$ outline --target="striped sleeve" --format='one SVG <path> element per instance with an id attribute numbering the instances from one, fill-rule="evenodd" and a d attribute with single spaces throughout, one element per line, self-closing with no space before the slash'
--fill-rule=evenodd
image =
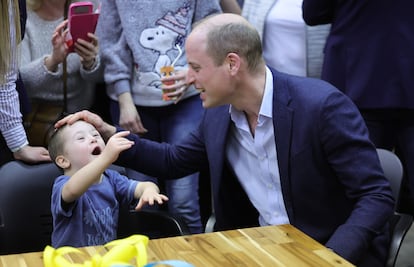
<path id="1" fill-rule="evenodd" d="M 17 71 L 18 73 L 16 51 L 10 51 L 13 55 L 13 61 L 6 75 L 5 83 L 0 85 L 0 130 L 9 148 L 13 153 L 28 143 L 25 131 L 22 122 L 22 116 L 20 112 L 20 108 L 18 94 L 16 88 Z M 10 27 L 11 35 L 11 42 L 16 44 L 16 32 L 14 28 L 13 17 L 13 13 L 10 11 L 11 29 Z M 14 48 L 18 46 L 10 46 Z"/>

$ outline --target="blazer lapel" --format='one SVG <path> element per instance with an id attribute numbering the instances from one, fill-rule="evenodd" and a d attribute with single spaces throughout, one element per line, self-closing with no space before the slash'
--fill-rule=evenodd
<path id="1" fill-rule="evenodd" d="M 206 146 L 208 153 L 207 153 L 210 166 L 210 172 L 212 179 L 221 179 L 223 171 L 223 165 L 225 161 L 225 156 L 226 142 L 230 127 L 230 123 L 229 106 L 225 105 L 207 111 L 209 118 L 205 120 L 209 122 L 206 128 L 208 131 L 208 136 L 204 139 L 209 142 Z M 213 182 L 212 184 L 218 184 Z"/>

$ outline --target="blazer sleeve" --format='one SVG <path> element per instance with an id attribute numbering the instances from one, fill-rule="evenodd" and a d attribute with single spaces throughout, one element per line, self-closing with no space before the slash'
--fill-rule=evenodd
<path id="1" fill-rule="evenodd" d="M 116 164 L 133 169 L 151 176 L 160 177 L 167 179 L 177 179 L 205 169 L 208 165 L 202 134 L 200 134 L 200 128 L 188 134 L 189 135 L 180 142 L 174 144 L 162 143 L 156 142 L 141 138 L 137 135 L 133 134 L 129 135 L 128 139 L 135 141 L 133 147 L 121 153 Z M 122 129 L 118 127 L 118 132 Z"/>
<path id="2" fill-rule="evenodd" d="M 321 140 L 328 161 L 345 190 L 345 195 L 354 203 L 351 213 L 344 224 L 340 225 L 331 236 L 325 245 L 331 248 L 337 253 L 352 262 L 358 262 L 362 256 L 369 248 L 372 243 L 384 230 L 393 211 L 394 203 L 389 182 L 384 176 L 380 164 L 375 147 L 369 140 L 368 131 L 362 118 L 357 111 L 356 107 L 348 98 L 337 92 L 327 98 L 321 112 L 320 128 Z"/>

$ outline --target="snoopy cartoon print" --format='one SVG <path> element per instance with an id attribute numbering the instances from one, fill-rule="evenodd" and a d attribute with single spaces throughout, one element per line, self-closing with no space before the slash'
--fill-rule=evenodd
<path id="1" fill-rule="evenodd" d="M 179 52 L 176 46 L 183 47 L 183 39 L 186 35 L 186 27 L 187 23 L 188 7 L 182 7 L 176 12 L 172 12 L 170 11 L 162 17 L 156 21 L 156 26 L 151 28 L 147 28 L 142 31 L 140 37 L 140 43 L 144 48 L 152 50 L 154 53 L 158 53 L 158 56 L 153 66 L 153 72 L 156 72 L 161 77 L 160 68 L 166 66 L 170 65 L 179 54 Z M 183 68 L 185 66 L 175 66 L 175 69 Z"/>

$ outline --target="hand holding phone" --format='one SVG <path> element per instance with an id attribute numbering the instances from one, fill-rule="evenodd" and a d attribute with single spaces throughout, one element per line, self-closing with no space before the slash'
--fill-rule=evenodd
<path id="1" fill-rule="evenodd" d="M 89 33 L 94 33 L 96 28 L 97 22 L 99 17 L 99 13 L 93 13 L 93 3 L 86 1 L 88 2 L 77 2 L 73 3 L 69 6 L 68 19 L 69 21 L 68 26 L 69 30 L 67 44 L 69 48 L 69 52 L 74 52 L 74 45 L 79 38 L 87 41 L 91 41 L 87 34 Z"/>

